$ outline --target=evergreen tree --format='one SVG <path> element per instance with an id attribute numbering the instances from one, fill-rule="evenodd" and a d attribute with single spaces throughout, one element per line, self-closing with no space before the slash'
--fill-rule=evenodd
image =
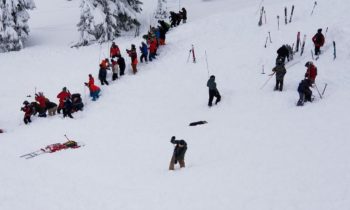
<path id="1" fill-rule="evenodd" d="M 121 31 L 128 31 L 140 25 L 139 21 L 136 18 L 136 13 L 142 12 L 141 5 L 143 3 L 138 0 L 82 0 L 81 6 L 81 16 L 80 21 L 78 24 L 78 30 L 81 34 L 80 40 L 76 46 L 87 45 L 96 41 L 100 42 L 100 43 L 113 40 L 120 35 Z"/>
<path id="2" fill-rule="evenodd" d="M 158 3 L 157 8 L 155 14 L 155 18 L 158 19 L 166 19 L 168 15 L 167 14 L 167 7 L 166 9 L 167 1 L 165 0 L 158 0 Z"/>
<path id="3" fill-rule="evenodd" d="M 36 8 L 33 0 L 0 0 L 0 52 L 4 52 L 16 50 L 19 50 L 23 48 L 23 41 L 28 37 L 29 31 L 29 27 L 27 23 L 30 17 L 27 10 Z"/>

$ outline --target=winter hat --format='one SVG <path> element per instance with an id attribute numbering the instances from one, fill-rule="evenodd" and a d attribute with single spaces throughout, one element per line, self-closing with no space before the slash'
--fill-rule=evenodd
<path id="1" fill-rule="evenodd" d="M 29 103 L 26 99 L 23 103 L 24 105 L 28 105 Z"/>
<path id="2" fill-rule="evenodd" d="M 308 67 L 313 64 L 311 61 L 307 61 L 309 62 L 306 62 L 305 67 Z"/>
<path id="3" fill-rule="evenodd" d="M 67 91 L 67 88 L 65 87 L 62 88 L 63 91 Z"/>
<path id="4" fill-rule="evenodd" d="M 318 31 L 320 34 L 322 32 L 322 28 L 319 28 Z"/>
<path id="5" fill-rule="evenodd" d="M 215 79 L 215 77 L 216 76 L 212 75 L 211 74 L 210 79 Z"/>

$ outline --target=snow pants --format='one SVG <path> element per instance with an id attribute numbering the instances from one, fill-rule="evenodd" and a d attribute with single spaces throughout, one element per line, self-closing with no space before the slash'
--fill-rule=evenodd
<path id="1" fill-rule="evenodd" d="M 215 104 L 218 104 L 216 103 L 220 102 L 221 98 L 221 96 L 218 90 L 209 90 L 209 97 L 208 106 L 212 106 L 212 102 L 215 96 L 216 100 Z"/>
<path id="2" fill-rule="evenodd" d="M 177 161 L 174 155 L 173 155 L 170 162 L 169 169 L 170 170 L 174 170 L 175 166 L 175 165 L 177 162 Z M 179 164 L 180 164 L 180 168 L 184 168 L 185 167 L 185 163 L 183 159 L 182 160 L 178 160 Z"/>

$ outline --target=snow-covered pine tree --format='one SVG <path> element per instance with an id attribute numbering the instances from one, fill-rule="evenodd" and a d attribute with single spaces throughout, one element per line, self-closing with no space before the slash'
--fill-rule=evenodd
<path id="1" fill-rule="evenodd" d="M 101 43 L 113 40 L 120 35 L 120 31 L 128 31 L 140 25 L 139 21 L 136 18 L 136 13 L 142 12 L 141 5 L 143 3 L 138 0 L 82 0 L 81 5 L 81 16 L 80 21 L 77 26 L 81 34 L 80 39 L 76 46 L 82 46 L 87 45 L 93 42 L 97 41 Z"/>
<path id="2" fill-rule="evenodd" d="M 4 52 L 16 50 L 19 50 L 23 48 L 23 41 L 28 37 L 29 31 L 29 27 L 27 23 L 30 17 L 27 10 L 35 8 L 35 4 L 33 0 L 0 0 L 0 52 Z"/>
<path id="3" fill-rule="evenodd" d="M 167 1 L 165 0 L 158 0 L 157 8 L 155 12 L 155 18 L 158 19 L 166 19 L 168 15 L 167 14 Z"/>

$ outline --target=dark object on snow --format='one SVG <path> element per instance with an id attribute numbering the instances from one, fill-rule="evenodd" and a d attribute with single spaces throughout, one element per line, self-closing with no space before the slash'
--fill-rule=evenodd
<path id="1" fill-rule="evenodd" d="M 196 121 L 198 122 L 193 122 L 188 125 L 190 126 L 195 126 L 205 124 L 208 122 L 206 121 Z"/>
<path id="2" fill-rule="evenodd" d="M 312 85 L 312 81 L 308 79 L 304 79 L 299 83 L 298 90 L 299 96 L 299 100 L 297 104 L 297 106 L 303 106 L 306 101 L 312 102 L 312 90 L 311 92 L 310 88 Z"/>
<path id="3" fill-rule="evenodd" d="M 75 112 L 79 111 L 83 111 L 84 104 L 83 104 L 81 96 L 79 93 L 76 93 L 72 94 L 71 98 L 73 106 L 72 111 Z"/>
<path id="4" fill-rule="evenodd" d="M 170 142 L 176 145 L 174 149 L 174 150 L 169 167 L 169 170 L 174 170 L 174 167 L 177 162 L 179 162 L 181 168 L 185 167 L 185 163 L 184 160 L 185 154 L 187 150 L 187 143 L 183 140 L 178 140 L 174 139 L 177 137 L 173 136 L 172 137 Z"/>
<path id="5" fill-rule="evenodd" d="M 4 130 L 2 129 L 0 129 L 0 133 L 4 133 Z"/>

